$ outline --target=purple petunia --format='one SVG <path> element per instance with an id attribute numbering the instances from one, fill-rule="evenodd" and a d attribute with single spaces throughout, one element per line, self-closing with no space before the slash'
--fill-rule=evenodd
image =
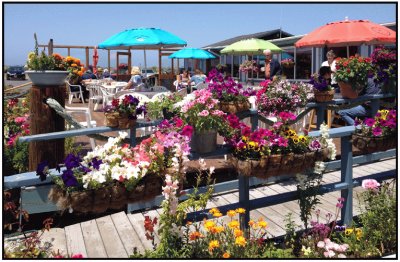
<path id="1" fill-rule="evenodd" d="M 72 170 L 68 169 L 66 170 L 64 170 L 62 176 L 61 176 L 66 187 L 69 187 L 78 186 L 78 182 L 74 175 Z"/>
<path id="2" fill-rule="evenodd" d="M 309 148 L 311 151 L 316 151 L 321 149 L 321 145 L 319 141 L 318 140 L 314 140 L 310 143 Z"/>
<path id="3" fill-rule="evenodd" d="M 46 160 L 38 164 L 36 172 L 36 175 L 39 176 L 40 180 L 42 181 L 46 180 L 46 178 L 48 170 L 48 161 Z"/>

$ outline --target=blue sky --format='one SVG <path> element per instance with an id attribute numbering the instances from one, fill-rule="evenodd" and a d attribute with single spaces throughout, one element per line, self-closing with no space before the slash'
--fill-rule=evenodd
<path id="1" fill-rule="evenodd" d="M 3 3 L 4 16 L 3 21 L 4 65 L 25 64 L 27 52 L 34 50 L 34 44 L 33 35 L 36 31 L 40 44 L 46 44 L 52 37 L 54 44 L 67 45 L 83 45 L 94 46 L 115 34 L 126 29 L 141 27 L 157 27 L 170 32 L 187 41 L 189 47 L 201 47 L 236 36 L 282 28 L 285 31 L 294 35 L 306 34 L 317 28 L 329 22 L 342 20 L 347 16 L 350 20 L 359 19 L 367 19 L 376 23 L 396 22 L 396 2 L 383 4 L 379 3 L 366 3 L 350 4 L 332 3 L 328 4 L 300 3 L 271 4 L 267 3 L 252 4 L 238 3 L 212 4 L 201 3 L 177 4 L 141 4 L 137 3 L 117 4 L 80 4 L 72 3 L 66 4 L 47 3 L 43 4 L 11 4 Z M 143 51 L 133 51 L 133 65 L 143 66 Z M 157 65 L 157 52 L 147 51 L 147 66 Z M 99 65 L 106 66 L 107 60 L 105 51 L 99 50 Z M 83 51 L 72 49 L 71 55 L 80 58 L 84 62 L 85 56 Z M 56 49 L 55 52 L 67 56 L 66 49 Z M 162 66 L 169 66 L 168 58 L 164 58 Z"/>

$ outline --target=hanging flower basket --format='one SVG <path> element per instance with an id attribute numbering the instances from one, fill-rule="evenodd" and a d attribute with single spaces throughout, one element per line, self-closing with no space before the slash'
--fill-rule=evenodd
<path id="1" fill-rule="evenodd" d="M 105 116 L 105 125 L 109 127 L 118 127 L 119 123 L 118 122 L 119 114 L 118 112 L 114 112 L 108 113 L 106 111 Z"/>
<path id="2" fill-rule="evenodd" d="M 364 136 L 359 134 L 353 134 L 352 137 L 353 141 L 353 145 L 361 151 L 361 152 L 369 154 L 374 152 L 385 151 L 389 149 L 395 148 L 397 143 L 395 136 L 371 137 Z"/>
<path id="3" fill-rule="evenodd" d="M 314 95 L 316 102 L 327 102 L 332 100 L 334 96 L 335 91 L 334 90 L 324 91 L 320 91 L 316 89 L 314 89 Z"/>
<path id="4" fill-rule="evenodd" d="M 219 104 L 220 110 L 226 113 L 236 114 L 236 113 L 248 110 L 251 106 L 249 102 L 248 101 L 238 102 L 240 101 L 228 102 L 221 101 Z"/>
<path id="5" fill-rule="evenodd" d="M 285 155 L 276 154 L 276 155 L 265 156 L 258 160 L 249 159 L 247 160 L 241 160 L 235 157 L 232 158 L 231 161 L 233 165 L 239 174 L 246 176 L 253 176 L 261 178 L 266 178 L 274 176 L 285 175 L 300 173 L 304 172 L 306 169 L 313 168 L 317 158 L 315 152 L 311 152 L 304 154 L 293 154 L 293 153 Z"/>
<path id="6" fill-rule="evenodd" d="M 135 119 L 131 119 L 125 114 L 121 114 L 123 115 L 119 115 L 118 120 L 118 127 L 124 129 L 131 128 L 136 124 L 136 120 Z"/>

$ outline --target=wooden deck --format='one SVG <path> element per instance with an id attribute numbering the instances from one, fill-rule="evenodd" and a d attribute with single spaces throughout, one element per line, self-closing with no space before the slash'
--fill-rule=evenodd
<path id="1" fill-rule="evenodd" d="M 94 258 L 126 258 L 133 253 L 134 247 L 140 252 L 152 248 L 151 242 L 146 239 L 143 224 L 145 214 L 151 217 L 159 216 L 161 209 L 155 209 L 132 214 L 128 214 L 121 212 L 84 222 L 68 226 L 64 228 L 53 228 L 42 236 L 43 241 L 48 241 L 52 243 L 53 249 L 69 255 L 80 253 L 85 257 Z M 302 224 L 299 216 L 300 210 L 296 200 L 285 203 L 271 206 L 251 211 L 251 217 L 257 219 L 261 216 L 268 222 L 269 232 L 272 236 L 279 236 L 285 234 L 283 217 L 291 211 L 296 224 L 300 226 Z M 364 165 L 357 166 L 353 168 L 353 177 L 356 178 L 391 170 L 396 173 L 396 158 L 391 158 L 382 161 Z M 251 199 L 296 190 L 296 181 L 288 181 L 282 183 L 265 186 L 249 190 Z M 325 214 L 335 212 L 337 200 L 340 196 L 340 191 L 329 193 L 320 197 L 322 203 L 317 208 L 321 210 L 321 214 L 320 218 L 325 221 Z M 208 207 L 212 207 L 238 202 L 238 191 L 233 191 L 228 193 L 217 195 L 208 203 Z M 340 181 L 340 171 L 336 171 L 324 174 L 323 179 L 323 184 Z M 353 211 L 355 216 L 359 213 L 358 202 L 355 194 L 364 190 L 360 186 L 354 189 L 354 202 Z M 156 242 L 160 241 L 157 236 Z"/>

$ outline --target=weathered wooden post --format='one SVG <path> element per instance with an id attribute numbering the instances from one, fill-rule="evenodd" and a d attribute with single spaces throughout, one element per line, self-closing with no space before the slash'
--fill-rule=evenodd
<path id="1" fill-rule="evenodd" d="M 53 98 L 59 102 L 61 106 L 65 107 L 65 85 L 55 86 L 42 86 L 32 85 L 30 93 L 30 106 L 31 110 L 30 117 L 30 131 L 32 135 L 63 131 L 65 130 L 65 120 L 60 116 L 51 108 L 45 103 L 46 98 L 49 97 Z M 49 141 L 31 142 L 29 145 L 29 170 L 32 171 L 36 170 L 38 164 L 46 160 L 48 161 L 50 168 L 53 168 L 64 160 L 65 156 L 65 145 L 64 147 L 65 139 L 58 139 Z"/>

